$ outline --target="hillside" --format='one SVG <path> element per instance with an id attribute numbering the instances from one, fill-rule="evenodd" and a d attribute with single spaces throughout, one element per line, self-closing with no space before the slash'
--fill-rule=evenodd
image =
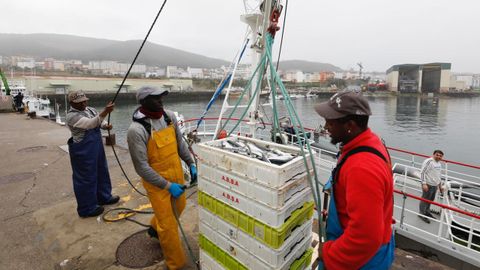
<path id="1" fill-rule="evenodd" d="M 82 60 L 85 64 L 89 61 L 108 60 L 130 63 L 139 47 L 142 40 L 119 41 L 69 35 L 53 34 L 10 34 L 0 33 L 0 56 L 26 56 L 41 59 L 49 57 L 61 60 L 74 59 Z M 140 56 L 137 60 L 137 63 L 152 66 L 157 66 L 164 67 L 168 65 L 183 67 L 216 68 L 230 63 L 223 60 L 204 56 L 149 42 L 147 41 Z M 340 71 L 341 69 L 331 64 L 305 61 L 299 60 L 280 61 L 280 70 L 301 70 L 305 72 L 332 71 Z"/>
<path id="2" fill-rule="evenodd" d="M 94 60 L 112 60 L 128 63 L 132 61 L 133 57 L 141 44 L 141 40 L 118 41 L 66 35 L 50 34 L 0 34 L 0 55 L 6 56 L 17 55 L 30 56 L 38 58 L 51 57 L 57 59 L 77 59 L 86 62 Z M 151 66 L 159 66 L 164 67 L 168 65 L 174 65 L 182 67 L 190 66 L 194 67 L 213 68 L 228 64 L 228 62 L 223 60 L 208 57 L 149 42 L 147 42 L 137 62 Z"/>
<path id="3" fill-rule="evenodd" d="M 328 63 L 312 62 L 300 60 L 287 60 L 285 61 L 281 61 L 279 67 L 280 70 L 300 70 L 304 72 L 314 72 L 329 71 L 338 72 L 342 71 L 342 69 L 338 67 Z"/>

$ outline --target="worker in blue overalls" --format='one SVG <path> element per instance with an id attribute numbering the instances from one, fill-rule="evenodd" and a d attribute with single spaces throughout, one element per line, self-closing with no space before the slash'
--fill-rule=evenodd
<path id="1" fill-rule="evenodd" d="M 112 187 L 102 140 L 100 128 L 105 129 L 111 129 L 112 125 L 103 120 L 114 108 L 114 104 L 110 102 L 99 115 L 94 108 L 87 106 L 88 97 L 81 91 L 75 91 L 68 94 L 68 99 L 71 107 L 67 114 L 66 121 L 72 136 L 68 141 L 69 152 L 73 174 L 73 183 L 74 191 L 77 202 L 77 212 L 80 217 L 92 217 L 97 216 L 103 213 L 104 209 L 102 205 L 108 205 L 117 203 L 120 198 L 111 194 Z"/>

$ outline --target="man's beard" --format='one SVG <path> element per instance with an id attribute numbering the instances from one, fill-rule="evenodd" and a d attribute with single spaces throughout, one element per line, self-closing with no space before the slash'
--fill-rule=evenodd
<path id="1" fill-rule="evenodd" d="M 339 143 L 345 141 L 341 138 L 337 137 L 332 137 L 330 134 L 330 140 L 331 138 L 330 142 L 331 144 L 336 145 Z"/>

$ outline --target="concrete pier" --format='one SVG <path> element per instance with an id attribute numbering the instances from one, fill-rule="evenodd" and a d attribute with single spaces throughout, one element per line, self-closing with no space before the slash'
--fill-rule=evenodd
<path id="1" fill-rule="evenodd" d="M 142 252 L 142 248 L 150 247 L 150 252 L 161 252 L 155 240 L 148 238 L 145 233 L 141 233 L 135 242 L 121 252 L 117 250 L 123 241 L 136 233 L 146 229 L 134 223 L 126 221 L 107 223 L 100 218 L 79 218 L 76 212 L 76 201 L 73 193 L 69 155 L 64 149 L 70 134 L 68 128 L 60 126 L 51 121 L 42 119 L 30 119 L 26 116 L 14 113 L 0 113 L 0 152 L 2 156 L 0 166 L 0 229 L 0 237 L 2 244 L 0 251 L 0 269 L 129 269 L 121 264 L 122 256 Z M 124 207 L 148 210 L 149 200 L 134 191 L 128 184 L 123 175 L 110 147 L 105 147 L 113 186 L 113 193 L 121 196 L 121 203 L 106 208 Z M 187 190 L 188 204 L 181 220 L 195 254 L 198 258 L 198 222 L 195 190 Z M 450 269 L 434 262 L 397 249 L 397 257 L 393 269 Z M 127 174 L 139 190 L 144 191 L 134 170 L 127 149 L 116 147 L 116 151 Z M 144 267 L 139 269 L 166 269 L 163 261 L 155 261 L 153 265 Z M 145 224 L 149 224 L 150 215 L 137 215 L 133 218 Z M 190 261 L 186 269 L 195 269 Z M 132 262 L 139 256 L 132 256 Z"/>

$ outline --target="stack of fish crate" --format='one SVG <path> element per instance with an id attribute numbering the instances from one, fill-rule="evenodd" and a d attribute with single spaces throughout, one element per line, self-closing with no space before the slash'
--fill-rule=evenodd
<path id="1" fill-rule="evenodd" d="M 200 246 L 200 261 L 203 270 L 230 269 L 249 269 L 260 270 L 264 269 L 299 270 L 309 267 L 313 251 L 311 247 L 312 237 L 312 220 L 314 204 L 309 186 L 305 164 L 298 148 L 240 136 L 236 136 L 199 144 L 197 150 L 199 165 L 198 193 L 200 228 L 199 242 Z M 286 157 L 288 161 L 282 164 L 278 161 Z M 280 155 L 272 158 L 273 152 Z M 272 164 L 267 157 L 276 162 Z"/>

